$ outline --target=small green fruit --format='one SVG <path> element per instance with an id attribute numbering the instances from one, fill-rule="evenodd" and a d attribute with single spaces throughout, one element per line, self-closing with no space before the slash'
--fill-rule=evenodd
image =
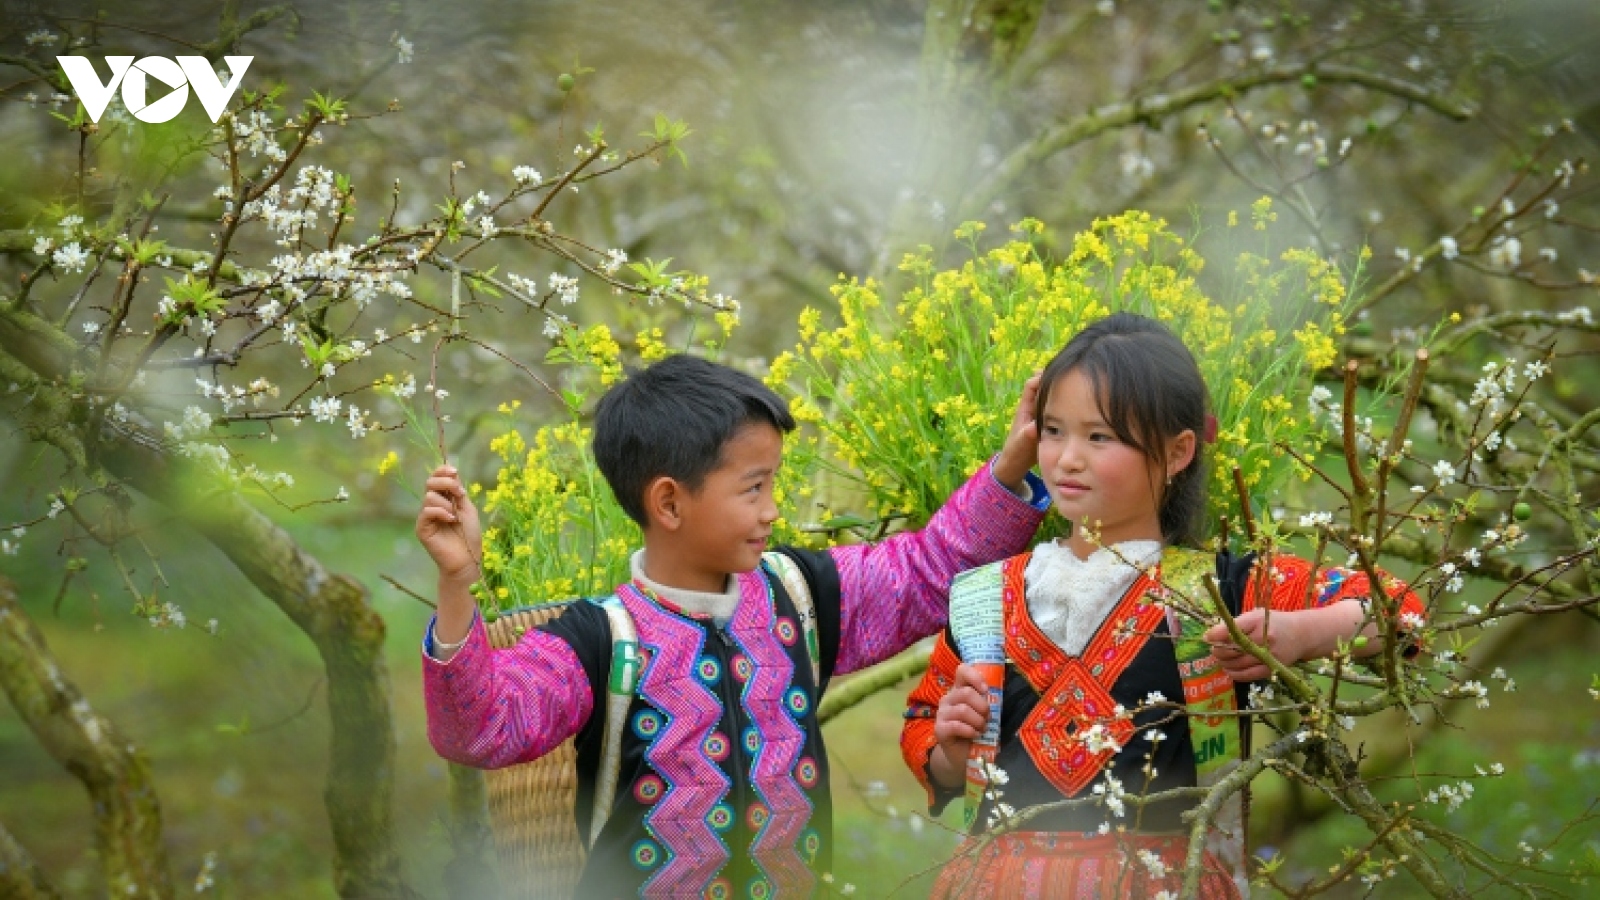
<path id="1" fill-rule="evenodd" d="M 1302 76 L 1301 82 L 1303 87 L 1308 90 L 1316 88 L 1318 81 L 1317 76 L 1312 73 L 1307 73 Z"/>
<path id="2" fill-rule="evenodd" d="M 569 93 L 575 88 L 575 79 L 570 73 L 561 73 L 557 79 L 557 88 L 564 93 Z"/>
<path id="3" fill-rule="evenodd" d="M 491 607 L 483 613 L 483 618 L 486 624 L 493 624 L 499 617 L 499 613 L 497 609 Z"/>
<path id="4" fill-rule="evenodd" d="M 1364 635 L 1356 636 L 1352 643 L 1353 647 L 1358 649 L 1364 647 L 1369 641 L 1368 637 Z"/>
<path id="5" fill-rule="evenodd" d="M 1532 509 L 1529 503 L 1519 501 L 1513 507 L 1512 514 L 1514 519 L 1519 522 L 1524 522 L 1531 518 L 1532 514 Z"/>

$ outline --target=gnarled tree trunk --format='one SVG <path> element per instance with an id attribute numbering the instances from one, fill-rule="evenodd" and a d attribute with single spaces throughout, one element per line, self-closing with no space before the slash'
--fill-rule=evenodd
<path id="1" fill-rule="evenodd" d="M 88 434 L 83 423 L 91 417 L 65 383 L 77 347 L 53 325 L 25 311 L 0 306 L 0 376 L 28 384 L 35 397 L 23 412 L 23 425 L 32 438 L 55 445 L 72 464 L 109 475 L 171 509 L 200 535 L 221 550 L 236 567 L 314 641 L 326 667 L 331 730 L 329 771 L 325 799 L 335 846 L 334 883 L 341 897 L 412 897 L 393 840 L 393 785 L 395 744 L 387 669 L 382 653 L 386 625 L 370 605 L 367 589 L 350 577 L 332 574 L 286 532 L 235 492 L 200 489 L 210 479 L 167 452 L 151 428 L 100 421 L 99 428 Z"/>
<path id="2" fill-rule="evenodd" d="M 0 577 L 0 683 L 16 710 L 47 752 L 86 786 L 95 820 L 95 843 L 111 897 L 170 898 L 173 894 L 163 836 L 160 806 L 145 758 L 126 735 L 89 705 L 75 686 L 61 672 L 38 629 L 19 606 L 13 584 Z M 8 833 L 0 832 L 0 886 L 7 896 L 55 896 L 19 845 Z"/>

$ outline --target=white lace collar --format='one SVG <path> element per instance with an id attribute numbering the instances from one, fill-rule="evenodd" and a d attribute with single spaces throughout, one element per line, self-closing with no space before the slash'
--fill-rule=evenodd
<path id="1" fill-rule="evenodd" d="M 1129 563 L 1151 564 L 1159 560 L 1162 544 L 1152 540 L 1133 540 L 1115 544 L 1116 553 L 1107 547 L 1098 548 L 1086 559 L 1081 559 L 1067 546 L 1053 542 L 1040 543 L 1035 549 L 1025 571 L 1025 593 L 1029 614 L 1040 630 L 1070 656 L 1080 656 L 1101 625 L 1139 574 L 1139 570 Z"/>

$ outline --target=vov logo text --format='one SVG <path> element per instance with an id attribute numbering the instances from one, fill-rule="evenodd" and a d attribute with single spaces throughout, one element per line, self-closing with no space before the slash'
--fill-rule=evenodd
<path id="1" fill-rule="evenodd" d="M 57 56 L 58 61 L 92 121 L 98 122 L 111 98 L 120 85 L 124 105 L 137 120 L 152 124 L 170 121 L 182 111 L 187 103 L 191 87 L 214 124 L 238 88 L 253 56 L 225 56 L 231 79 L 224 86 L 211 64 L 204 56 L 179 56 L 174 59 L 152 56 L 137 59 L 132 56 L 107 56 L 105 60 L 111 71 L 111 81 L 102 83 L 90 59 L 82 56 Z M 149 79 L 154 79 L 173 90 L 154 102 L 147 102 Z"/>

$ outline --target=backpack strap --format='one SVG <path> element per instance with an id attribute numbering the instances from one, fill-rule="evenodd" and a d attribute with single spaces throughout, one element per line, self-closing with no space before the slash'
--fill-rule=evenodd
<path id="1" fill-rule="evenodd" d="M 817 690 L 821 690 L 820 667 L 820 654 L 818 638 L 817 614 L 809 583 L 796 562 L 786 554 L 774 551 L 762 553 L 762 560 L 781 583 L 795 606 L 805 640 L 805 644 L 813 675 L 813 684 Z"/>
<path id="2" fill-rule="evenodd" d="M 588 845 L 593 848 L 613 808 L 620 771 L 621 744 L 627 714 L 639 682 L 641 665 L 635 624 L 631 615 L 618 596 L 614 594 L 595 602 L 606 612 L 612 641 L 610 667 L 607 685 L 601 757 L 597 776 Z"/>

